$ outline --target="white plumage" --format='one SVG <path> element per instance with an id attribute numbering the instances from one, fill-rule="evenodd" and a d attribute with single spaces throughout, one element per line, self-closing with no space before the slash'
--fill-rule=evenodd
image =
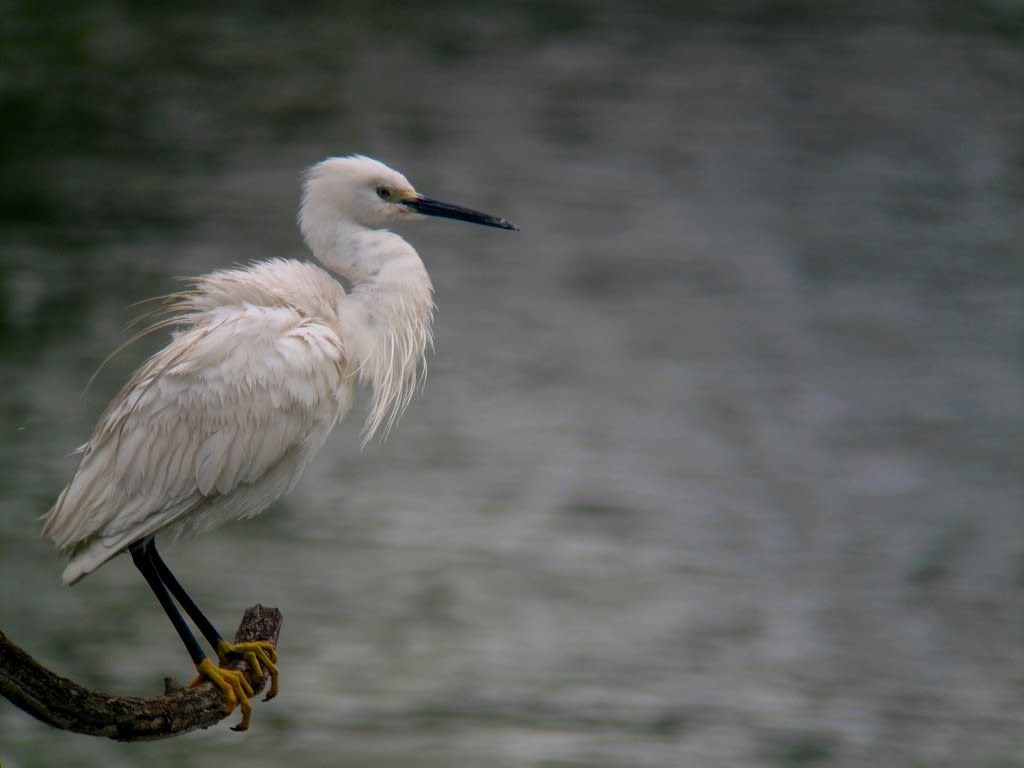
<path id="1" fill-rule="evenodd" d="M 350 407 L 357 382 L 368 386 L 372 399 L 363 437 L 391 428 L 413 394 L 431 338 L 432 285 L 419 255 L 402 237 L 380 228 L 396 221 L 434 214 L 514 230 L 509 222 L 420 196 L 403 175 L 372 159 L 356 156 L 327 159 L 311 168 L 305 180 L 298 225 L 319 265 L 278 258 L 203 276 L 188 290 L 169 298 L 166 317 L 155 326 L 176 328 L 171 342 L 142 365 L 104 413 L 82 453 L 77 471 L 46 517 L 44 531 L 70 559 L 62 578 L 72 584 L 130 545 L 165 532 L 175 536 L 205 532 L 230 520 L 255 515 L 294 486 L 305 466 Z M 345 291 L 337 276 L 349 281 L 351 292 Z"/>

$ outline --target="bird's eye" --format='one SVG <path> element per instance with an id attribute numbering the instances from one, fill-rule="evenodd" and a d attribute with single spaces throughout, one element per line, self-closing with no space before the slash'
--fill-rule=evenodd
<path id="1" fill-rule="evenodd" d="M 391 195 L 391 190 L 385 187 L 378 187 L 376 191 L 378 195 L 381 199 L 386 200 L 390 199 Z"/>

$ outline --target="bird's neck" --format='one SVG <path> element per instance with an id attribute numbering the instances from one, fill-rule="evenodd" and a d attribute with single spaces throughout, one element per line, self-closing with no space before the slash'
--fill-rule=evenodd
<path id="1" fill-rule="evenodd" d="M 372 230 L 347 222 L 339 222 L 317 233 L 306 233 L 308 243 L 319 261 L 351 284 L 351 291 L 341 310 L 341 334 L 352 372 L 372 390 L 373 404 L 364 429 L 367 441 L 382 425 L 388 431 L 409 401 L 425 367 L 425 351 L 432 341 L 433 291 L 429 276 L 418 254 L 402 237 L 385 230 Z"/>

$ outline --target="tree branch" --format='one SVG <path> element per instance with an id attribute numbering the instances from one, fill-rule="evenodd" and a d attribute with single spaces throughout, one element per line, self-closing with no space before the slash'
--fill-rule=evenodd
<path id="1" fill-rule="evenodd" d="M 89 690 L 46 669 L 0 632 L 0 694 L 34 717 L 59 729 L 124 741 L 151 740 L 169 737 L 200 728 L 207 728 L 224 718 L 225 697 L 219 688 L 208 682 L 193 688 L 180 688 L 167 681 L 165 695 L 153 697 L 117 696 Z M 235 642 L 266 641 L 277 644 L 282 618 L 279 610 L 256 605 L 246 611 L 235 637 Z M 265 678 L 258 679 L 244 660 L 231 661 L 227 666 L 241 671 L 257 693 L 264 687 Z"/>

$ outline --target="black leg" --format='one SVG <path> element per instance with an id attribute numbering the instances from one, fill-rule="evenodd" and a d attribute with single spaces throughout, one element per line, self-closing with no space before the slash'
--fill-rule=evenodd
<path id="1" fill-rule="evenodd" d="M 145 578 L 186 647 L 193 661 L 197 665 L 208 658 L 190 630 L 187 624 L 176 608 L 172 599 L 149 555 L 149 551 L 151 542 L 138 542 L 130 546 L 129 550 L 136 566 Z"/>
<path id="2" fill-rule="evenodd" d="M 242 710 L 242 720 L 233 730 L 244 731 L 249 727 L 252 709 L 249 699 L 253 694 L 253 688 L 240 671 L 215 667 L 197 641 L 175 605 L 176 600 L 214 647 L 220 659 L 224 653 L 235 652 L 249 662 L 251 668 L 261 675 L 266 671 L 271 675 L 271 686 L 266 698 L 272 698 L 277 692 L 276 654 L 270 643 L 249 643 L 233 646 L 228 646 L 185 591 L 158 554 L 151 539 L 131 544 L 129 550 L 136 565 L 146 579 L 185 645 L 200 675 L 193 685 L 205 678 L 219 687 L 224 694 L 226 701 L 224 712 L 229 713 L 238 705 Z"/>
<path id="3" fill-rule="evenodd" d="M 161 558 L 158 553 L 153 540 L 149 540 L 144 546 L 148 561 L 152 566 L 163 585 L 167 588 L 212 647 L 216 650 L 224 639 L 187 593 Z"/>

